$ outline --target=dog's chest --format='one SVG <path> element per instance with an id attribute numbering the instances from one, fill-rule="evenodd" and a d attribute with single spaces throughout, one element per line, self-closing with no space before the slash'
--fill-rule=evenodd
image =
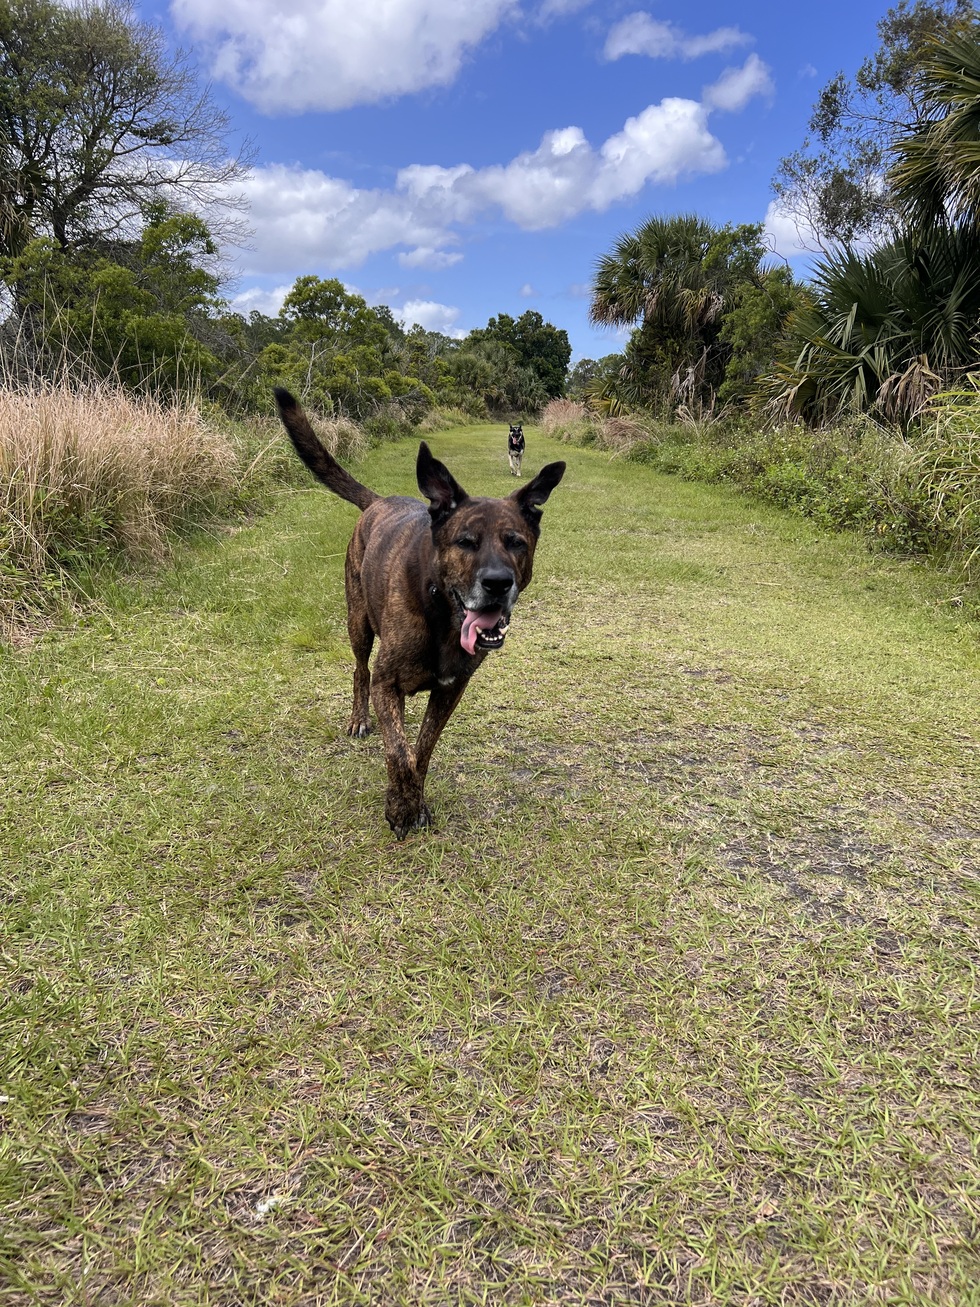
<path id="1" fill-rule="evenodd" d="M 454 632 L 446 638 L 434 640 L 430 650 L 429 665 L 432 671 L 432 680 L 426 688 L 433 689 L 437 686 L 447 688 L 455 685 L 461 688 L 470 678 L 483 661 L 486 655 L 480 650 L 471 656 L 460 646 L 458 633 Z"/>
<path id="2" fill-rule="evenodd" d="M 438 685 L 445 687 L 465 682 L 481 664 L 485 655 L 480 652 L 470 656 L 457 642 L 446 642 L 439 647 L 435 661 L 436 674 L 434 679 Z"/>

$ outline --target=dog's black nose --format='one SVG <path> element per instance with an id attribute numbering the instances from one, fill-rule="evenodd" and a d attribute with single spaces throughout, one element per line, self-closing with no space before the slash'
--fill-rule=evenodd
<path id="1" fill-rule="evenodd" d="M 484 569 L 479 574 L 477 579 L 486 593 L 493 598 L 503 598 L 514 584 L 514 573 L 508 569 L 494 570 Z"/>

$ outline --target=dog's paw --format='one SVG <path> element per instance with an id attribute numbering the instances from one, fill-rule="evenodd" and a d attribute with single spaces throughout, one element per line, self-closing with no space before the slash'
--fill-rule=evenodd
<path id="1" fill-rule="evenodd" d="M 369 721 L 361 721 L 357 719 L 352 719 L 347 730 L 347 734 L 352 738 L 363 738 L 371 734 L 372 728 Z"/>
<path id="2" fill-rule="evenodd" d="M 407 801 L 403 798 L 389 795 L 385 807 L 385 816 L 396 839 L 404 839 L 411 831 L 424 829 L 432 825 L 432 814 L 427 805 L 420 800 L 416 802 Z"/>

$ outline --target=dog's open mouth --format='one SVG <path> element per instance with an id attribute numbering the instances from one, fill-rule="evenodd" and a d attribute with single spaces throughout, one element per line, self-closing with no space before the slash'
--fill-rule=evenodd
<path id="1" fill-rule="evenodd" d="M 468 654 L 473 655 L 477 649 L 486 650 L 498 649 L 502 646 L 509 627 L 509 620 L 501 608 L 483 611 L 465 610 L 460 639 L 461 646 Z"/>

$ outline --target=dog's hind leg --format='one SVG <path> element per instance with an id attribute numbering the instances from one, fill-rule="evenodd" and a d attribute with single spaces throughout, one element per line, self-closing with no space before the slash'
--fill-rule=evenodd
<path id="1" fill-rule="evenodd" d="M 370 624 L 367 608 L 362 589 L 359 567 L 352 539 L 346 563 L 345 585 L 347 601 L 347 619 L 349 639 L 355 658 L 352 711 L 347 733 L 353 737 L 364 737 L 371 732 L 369 705 L 371 681 L 369 662 L 374 640 L 374 633 Z"/>
<path id="2" fill-rule="evenodd" d="M 353 737 L 365 737 L 371 730 L 369 707 L 371 682 L 369 659 L 373 645 L 374 637 L 365 611 L 362 618 L 351 611 L 348 615 L 348 629 L 350 641 L 355 657 L 355 667 L 353 679 L 353 702 L 348 734 Z"/>

